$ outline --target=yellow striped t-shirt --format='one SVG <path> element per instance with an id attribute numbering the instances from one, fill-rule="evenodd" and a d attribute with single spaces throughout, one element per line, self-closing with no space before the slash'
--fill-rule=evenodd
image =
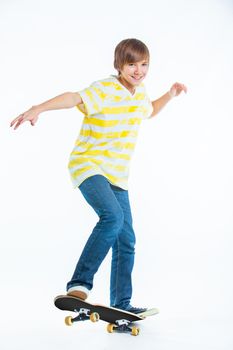
<path id="1" fill-rule="evenodd" d="M 134 95 L 122 84 L 119 81 L 115 75 L 111 75 L 107 78 L 93 82 L 88 88 L 78 92 L 82 99 L 83 103 L 76 106 L 84 115 L 82 126 L 69 160 L 68 166 L 74 187 L 78 186 L 86 179 L 91 176 L 99 174 L 105 176 L 111 184 L 127 190 L 128 188 L 129 165 L 136 143 L 140 124 L 143 119 L 149 118 L 153 110 L 151 102 L 147 94 L 143 83 L 136 87 Z"/>

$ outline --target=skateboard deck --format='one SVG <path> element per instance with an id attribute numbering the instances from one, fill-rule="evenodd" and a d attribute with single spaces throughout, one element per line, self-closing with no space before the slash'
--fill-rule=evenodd
<path id="1" fill-rule="evenodd" d="M 71 311 L 76 313 L 76 317 L 68 316 L 65 319 L 66 325 L 71 326 L 75 322 L 89 320 L 96 322 L 100 320 L 108 322 L 107 330 L 110 334 L 115 331 L 120 332 L 128 332 L 135 336 L 139 334 L 139 328 L 135 326 L 131 326 L 133 322 L 144 320 L 148 316 L 154 315 L 158 313 L 158 309 L 150 309 L 145 312 L 140 314 L 136 314 L 132 313 L 122 310 L 111 307 L 96 304 L 92 304 L 82 300 L 76 297 L 65 295 L 60 295 L 55 298 L 54 301 L 55 306 L 60 310 Z"/>

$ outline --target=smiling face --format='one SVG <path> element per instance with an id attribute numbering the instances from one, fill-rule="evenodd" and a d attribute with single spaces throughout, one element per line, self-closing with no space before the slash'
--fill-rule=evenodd
<path id="1" fill-rule="evenodd" d="M 143 81 L 146 76 L 149 66 L 150 54 L 148 49 L 146 45 L 141 41 L 137 39 L 132 38 L 122 40 L 116 47 L 114 54 L 114 68 L 118 71 L 118 75 L 117 79 L 132 93 L 134 94 L 136 87 Z"/>
<path id="2" fill-rule="evenodd" d="M 122 70 L 121 68 L 119 74 L 118 78 L 123 85 L 127 88 L 133 92 L 134 91 L 136 86 L 140 85 L 140 84 L 145 78 L 147 74 L 149 66 L 149 61 L 147 60 L 144 60 L 132 63 L 127 63 L 123 65 Z"/>

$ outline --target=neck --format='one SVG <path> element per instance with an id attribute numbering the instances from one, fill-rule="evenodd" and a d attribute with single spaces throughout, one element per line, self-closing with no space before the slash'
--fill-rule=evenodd
<path id="1" fill-rule="evenodd" d="M 133 94 L 135 93 L 135 87 L 127 82 L 124 78 L 121 77 L 121 75 L 118 75 L 118 79 L 121 83 L 123 85 Z"/>

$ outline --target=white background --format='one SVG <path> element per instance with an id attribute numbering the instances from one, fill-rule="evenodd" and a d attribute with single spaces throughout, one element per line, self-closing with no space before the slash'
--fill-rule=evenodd
<path id="1" fill-rule="evenodd" d="M 128 349 L 129 347 L 160 350 L 207 349 L 229 350 L 233 348 L 232 328 L 233 296 L 232 272 L 233 260 L 232 236 L 233 232 L 233 163 L 232 158 L 233 142 L 232 73 L 233 51 L 233 5 L 231 0 L 176 0 L 110 1 L 48 0 L 32 1 L 0 0 L 1 63 L 0 68 L 1 109 L 0 130 L 1 169 L 1 233 L 0 256 L 1 275 L 0 344 L 2 350 L 49 349 L 89 349 L 93 346 L 97 349 Z M 73 189 L 67 168 L 68 158 L 82 123 L 82 114 L 75 109 L 43 113 L 35 127 L 25 124 L 15 131 L 9 127 L 10 121 L 30 107 L 66 91 L 78 91 L 88 86 L 91 82 L 116 73 L 113 67 L 113 51 L 118 42 L 131 36 L 146 42 L 151 54 L 151 64 L 145 83 L 152 100 L 166 92 L 174 82 L 179 81 L 188 85 L 188 94 L 177 97 L 156 117 L 143 123 L 132 163 L 129 190 L 137 239 L 137 249 L 134 275 L 134 305 L 160 308 L 161 314 L 142 323 L 140 337 L 105 333 L 105 323 L 96 324 L 82 323 L 70 328 L 63 326 L 63 313 L 53 306 L 53 297 L 64 292 L 85 242 L 97 220 L 96 214 L 86 203 L 78 189 Z M 108 304 L 110 254 L 96 275 L 95 285 L 89 300 Z"/>

